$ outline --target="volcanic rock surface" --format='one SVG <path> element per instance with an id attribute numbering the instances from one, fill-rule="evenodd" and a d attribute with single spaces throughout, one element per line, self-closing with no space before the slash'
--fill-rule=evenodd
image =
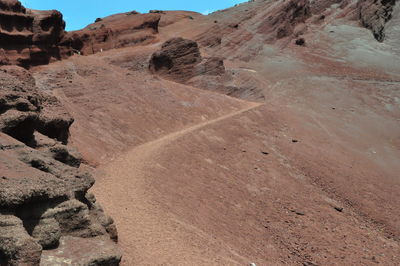
<path id="1" fill-rule="evenodd" d="M 18 65 L 27 68 L 37 65 L 47 64 L 70 56 L 74 54 L 92 54 L 105 50 L 145 43 L 149 43 L 153 41 L 157 32 L 160 15 L 156 14 L 140 14 L 136 12 L 132 12 L 108 17 L 97 21 L 83 30 L 74 32 L 65 32 L 65 24 L 61 13 L 55 10 L 49 11 L 44 11 L 32 10 L 24 8 L 18 0 L 2 0 L 0 6 L 0 65 Z"/>
<path id="2" fill-rule="evenodd" d="M 5 56 L 2 64 L 20 65 L 30 70 L 14 66 L 2 66 L 0 71 L 0 265 L 53 265 L 57 264 L 88 265 L 131 265 L 329 265 L 400 265 L 400 178 L 400 64 L 400 6 L 396 0 L 255 0 L 205 16 L 195 12 L 154 10 L 147 14 L 130 12 L 97 19 L 95 23 L 79 31 L 69 32 L 59 28 L 40 48 L 48 55 L 54 46 L 61 56 L 50 56 L 50 60 L 36 61 L 23 49 L 34 49 L 35 43 L 19 37 L 7 45 L 1 45 Z M 37 22 L 51 13 L 27 10 L 16 1 L 0 1 L 1 13 L 25 17 Z M 42 27 L 7 31 L 7 36 L 24 35 L 48 36 Z M 15 20 L 2 20 L 5 25 L 24 25 Z M 117 239 L 123 254 L 123 258 L 115 244 Z M 105 215 L 98 201 L 112 218 Z"/>
<path id="3" fill-rule="evenodd" d="M 211 75 L 220 75 L 225 73 L 225 70 L 222 59 L 216 58 L 212 58 L 202 59 L 198 45 L 196 42 L 190 40 L 186 40 L 182 38 L 173 38 L 164 43 L 161 50 L 153 54 L 150 63 L 150 70 L 153 72 L 172 79 L 184 82 L 196 76 L 204 74 Z"/>
<path id="4" fill-rule="evenodd" d="M 59 44 L 73 50 L 72 52 L 85 55 L 97 53 L 102 51 L 141 44 L 149 44 L 154 42 L 158 30 L 158 26 L 160 18 L 160 14 L 140 14 L 137 12 L 134 11 L 115 15 L 102 19 L 98 19 L 92 24 L 81 30 L 67 33 L 64 38 Z"/>
<path id="5" fill-rule="evenodd" d="M 81 162 L 81 156 L 77 151 L 66 145 L 69 137 L 69 128 L 74 120 L 55 97 L 36 89 L 35 80 L 27 70 L 14 66 L 2 66 L 0 70 L 0 235 L 0 265 L 39 265 L 43 260 L 48 261 L 50 252 L 42 255 L 43 250 L 52 249 L 57 255 L 64 247 L 63 243 L 59 246 L 64 237 L 76 237 L 69 241 L 70 245 L 75 245 L 90 238 L 97 237 L 95 241 L 99 247 L 83 264 L 80 255 L 70 253 L 62 255 L 65 260 L 76 265 L 92 265 L 96 261 L 101 261 L 107 265 L 118 265 L 121 255 L 113 240 L 117 241 L 117 231 L 112 219 L 106 216 L 94 196 L 87 193 L 95 179 L 88 173 L 79 169 Z M 82 254 L 92 249 L 91 245 L 81 247 Z"/>
<path id="6" fill-rule="evenodd" d="M 0 40 L 1 44 L 0 55 L 0 64 L 4 64 L 19 65 L 24 67 L 28 67 L 32 65 L 37 65 L 46 64 L 52 61 L 61 59 L 66 56 L 67 51 L 59 47 L 59 41 L 63 38 L 65 25 L 60 12 L 56 11 L 42 11 L 30 10 L 23 7 L 19 1 L 15 0 L 8 0 L 6 1 L 1 1 L 0 8 Z"/>

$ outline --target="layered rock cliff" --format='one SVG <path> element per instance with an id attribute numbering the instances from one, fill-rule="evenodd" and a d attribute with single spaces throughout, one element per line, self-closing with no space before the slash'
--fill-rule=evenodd
<path id="1" fill-rule="evenodd" d="M 34 79 L 28 71 L 16 66 L 2 66 L 0 70 L 0 232 L 0 265 L 52 265 L 56 263 L 69 262 L 76 265 L 118 265 L 122 255 L 113 241 L 117 241 L 117 231 L 112 219 L 105 214 L 93 195 L 87 192 L 94 183 L 93 177 L 88 173 L 79 169 L 81 162 L 81 156 L 74 148 L 67 146 L 69 131 L 73 119 L 55 97 L 40 91 L 36 87 Z M 80 253 L 67 253 L 77 245 L 82 245 Z M 99 246 L 96 250 L 91 249 L 93 245 Z"/>
<path id="2" fill-rule="evenodd" d="M 61 59 L 65 57 L 67 53 L 58 45 L 65 33 L 65 23 L 62 18 L 62 14 L 57 11 L 42 11 L 30 10 L 23 7 L 19 1 L 13 0 L 1 1 L 0 8 L 0 41 L 1 45 L 0 52 L 0 64 L 21 65 L 19 66 L 28 67 L 34 65 L 46 64 L 52 61 Z"/>
<path id="3" fill-rule="evenodd" d="M 48 11 L 42 11 L 27 9 L 17 0 L 2 0 L 0 6 L 0 65 L 18 65 L 27 68 L 37 65 L 42 65 L 59 60 L 64 59 L 74 54 L 91 54 L 105 50 L 151 42 L 158 30 L 159 14 L 140 14 L 136 12 L 131 12 L 109 17 L 104 19 L 99 19 L 93 24 L 82 30 L 68 33 L 65 30 L 65 25 L 62 14 L 56 10 Z"/>

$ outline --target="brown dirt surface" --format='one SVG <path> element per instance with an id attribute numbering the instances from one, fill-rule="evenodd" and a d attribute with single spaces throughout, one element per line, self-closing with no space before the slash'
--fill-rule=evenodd
<path id="1" fill-rule="evenodd" d="M 39 92 L 55 97 L 57 101 L 75 120 L 69 129 L 68 147 L 75 147 L 82 154 L 83 164 L 79 168 L 91 171 L 97 179 L 92 191 L 107 213 L 113 218 L 118 229 L 119 244 L 123 252 L 122 265 L 313 265 L 400 265 L 400 80 L 400 50 L 397 43 L 400 38 L 400 5 L 394 1 L 346 0 L 287 1 L 256 0 L 204 16 L 197 13 L 182 11 L 153 11 L 148 14 L 125 13 L 102 19 L 75 34 L 84 40 L 81 55 L 76 54 L 64 60 L 32 68 L 30 72 Z M 103 39 L 103 28 L 122 31 Z M 68 254 L 72 238 L 68 238 L 63 247 Z M 69 151 L 68 163 L 73 164 L 75 153 Z M 112 46 L 117 40 L 127 40 L 126 45 Z M 123 29 L 131 29 L 136 24 L 134 34 Z M 156 66 L 161 57 L 161 68 Z M 1 151 L 11 158 L 12 154 Z"/>

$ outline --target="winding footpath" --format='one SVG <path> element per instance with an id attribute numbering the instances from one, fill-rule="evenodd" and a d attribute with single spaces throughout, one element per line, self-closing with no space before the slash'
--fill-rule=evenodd
<path id="1" fill-rule="evenodd" d="M 162 210 L 152 198 L 152 191 L 148 181 L 152 171 L 147 170 L 157 163 L 157 157 L 163 152 L 163 147 L 176 141 L 183 136 L 208 126 L 244 113 L 258 107 L 260 103 L 250 103 L 247 108 L 192 126 L 138 146 L 121 156 L 114 161 L 100 168 L 99 171 L 103 177 L 98 178 L 93 191 L 109 215 L 115 219 L 120 238 L 119 242 L 124 252 L 123 265 L 231 265 L 239 265 L 247 259 L 235 254 L 229 254 L 229 257 L 214 253 L 213 248 L 204 248 L 215 244 L 219 245 L 213 237 L 190 225 L 184 223 L 171 214 Z M 234 261 L 231 257 L 237 257 Z"/>

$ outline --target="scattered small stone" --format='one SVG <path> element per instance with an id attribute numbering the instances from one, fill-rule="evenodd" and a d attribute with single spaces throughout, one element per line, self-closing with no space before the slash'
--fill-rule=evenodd
<path id="1" fill-rule="evenodd" d="M 304 38 L 300 38 L 296 40 L 295 43 L 296 45 L 300 46 L 304 46 L 305 44 L 305 39 Z"/>
<path id="2" fill-rule="evenodd" d="M 300 211 L 292 210 L 290 211 L 296 214 L 296 215 L 303 216 L 305 215 L 305 213 Z"/>
<path id="3" fill-rule="evenodd" d="M 292 139 L 292 143 L 297 143 L 300 142 L 296 139 Z"/>
<path id="4" fill-rule="evenodd" d="M 95 23 L 99 22 L 103 20 L 102 18 L 96 18 Z"/>
<path id="5" fill-rule="evenodd" d="M 332 110 L 336 110 L 336 108 L 334 107 L 332 107 Z"/>
<path id="6" fill-rule="evenodd" d="M 335 210 L 339 212 L 343 212 L 343 208 L 341 207 L 334 207 Z"/>
<path id="7" fill-rule="evenodd" d="M 255 263 L 251 263 L 250 266 L 256 266 L 256 264 Z"/>
<path id="8" fill-rule="evenodd" d="M 269 155 L 269 153 L 264 151 L 261 151 L 261 153 L 265 155 Z"/>
<path id="9" fill-rule="evenodd" d="M 246 150 L 242 150 L 243 154 L 244 153 L 248 152 Z"/>

